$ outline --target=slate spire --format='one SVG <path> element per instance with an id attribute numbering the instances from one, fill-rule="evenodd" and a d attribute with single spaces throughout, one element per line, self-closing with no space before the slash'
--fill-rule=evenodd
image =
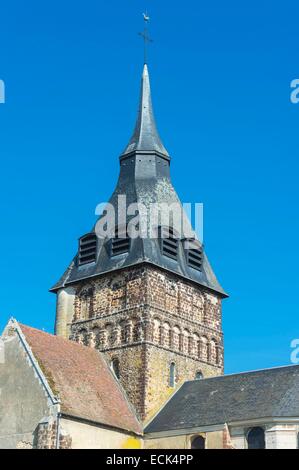
<path id="1" fill-rule="evenodd" d="M 125 209 L 119 209 L 119 196 L 126 196 L 126 209 L 132 204 L 141 204 L 150 215 L 151 204 L 156 203 L 162 204 L 163 210 L 169 215 L 166 209 L 176 203 L 182 210 L 181 217 L 183 217 L 185 228 L 189 226 L 192 233 L 191 224 L 183 209 L 181 202 L 172 184 L 170 174 L 170 157 L 159 136 L 153 113 L 148 66 L 145 64 L 143 69 L 139 110 L 135 131 L 128 145 L 120 157 L 120 172 L 118 182 L 109 202 L 113 206 L 116 216 Z M 96 223 L 91 232 L 80 239 L 91 236 L 91 241 L 88 245 L 84 239 L 85 247 L 84 256 L 96 246 L 96 250 L 88 263 L 80 264 L 80 244 L 78 253 L 62 277 L 51 291 L 56 291 L 61 288 L 92 277 L 142 263 L 149 263 L 193 281 L 214 291 L 223 297 L 227 296 L 218 282 L 204 252 L 200 258 L 202 258 L 200 269 L 194 269 L 188 260 L 182 239 L 179 241 L 176 259 L 166 256 L 161 250 L 160 240 L 156 237 L 138 237 L 130 240 L 129 250 L 118 255 L 114 255 L 111 249 L 111 240 L 107 234 L 106 238 L 97 237 L 97 243 L 92 237 L 96 231 Z M 128 226 L 132 216 L 127 212 L 125 216 L 125 221 Z M 117 226 L 125 223 L 117 218 L 116 222 Z"/>
<path id="2" fill-rule="evenodd" d="M 150 79 L 147 64 L 144 64 L 143 72 L 142 76 L 139 109 L 137 120 L 134 132 L 128 145 L 122 154 L 122 158 L 133 152 L 155 152 L 169 159 L 169 155 L 160 138 L 157 128 L 154 116 L 151 96 Z"/>

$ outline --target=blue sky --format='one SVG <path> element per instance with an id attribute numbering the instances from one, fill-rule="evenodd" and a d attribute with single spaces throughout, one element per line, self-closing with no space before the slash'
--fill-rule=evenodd
<path id="1" fill-rule="evenodd" d="M 204 2 L 200 1 L 148 0 L 147 7 L 152 17 L 151 34 L 154 40 L 150 53 L 150 68 L 155 112 L 161 136 L 172 157 L 172 179 L 183 202 L 203 202 L 205 207 L 205 247 L 216 274 L 230 296 L 223 306 L 226 373 L 288 364 L 290 360 L 290 340 L 299 337 L 298 302 L 298 132 L 299 106 L 290 103 L 290 81 L 299 77 L 298 44 L 298 1 L 275 2 L 266 0 Z M 6 83 L 6 104 L 0 106 L 1 265 L 0 329 L 11 315 L 23 322 L 52 332 L 55 312 L 55 296 L 47 291 L 61 275 L 76 251 L 78 238 L 92 227 L 95 220 L 94 210 L 97 204 L 107 200 L 114 188 L 118 174 L 118 156 L 128 142 L 135 120 L 143 58 L 142 43 L 137 33 L 143 29 L 142 13 L 146 5 L 144 0 L 86 1 L 11 1 L 2 2 L 0 20 L 0 78 Z"/>

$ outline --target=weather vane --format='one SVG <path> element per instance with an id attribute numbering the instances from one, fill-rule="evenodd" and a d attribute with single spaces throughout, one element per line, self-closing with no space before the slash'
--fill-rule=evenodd
<path id="1" fill-rule="evenodd" d="M 144 31 L 138 34 L 143 38 L 144 44 L 144 61 L 145 65 L 147 63 L 147 59 L 148 45 L 149 43 L 153 42 L 149 35 L 148 30 L 148 23 L 150 20 L 148 13 L 143 13 L 143 16 L 145 24 Z"/>

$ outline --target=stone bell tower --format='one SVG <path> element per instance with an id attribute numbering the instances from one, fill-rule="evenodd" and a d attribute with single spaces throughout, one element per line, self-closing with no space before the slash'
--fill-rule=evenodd
<path id="1" fill-rule="evenodd" d="M 168 227 L 168 236 L 162 236 L 165 227 L 161 224 L 157 229 L 157 236 L 130 238 L 127 229 L 131 217 L 126 214 L 124 222 L 117 221 L 116 231 L 110 236 L 98 237 L 96 227 L 80 239 L 78 252 L 63 276 L 51 290 L 57 294 L 56 333 L 104 352 L 116 376 L 122 384 L 141 419 L 148 419 L 181 382 L 211 376 L 223 374 L 223 345 L 221 303 L 226 294 L 217 281 L 200 242 L 194 238 L 191 245 L 186 244 L 186 239 L 175 236 L 177 232 L 174 226 Z M 118 214 L 119 196 L 126 196 L 126 208 L 132 203 L 142 204 L 146 209 L 153 203 L 163 204 L 166 208 L 175 203 L 182 207 L 170 180 L 170 157 L 160 139 L 153 114 L 148 69 L 146 64 L 143 70 L 138 118 L 133 136 L 120 158 L 120 177 L 110 201 Z"/>

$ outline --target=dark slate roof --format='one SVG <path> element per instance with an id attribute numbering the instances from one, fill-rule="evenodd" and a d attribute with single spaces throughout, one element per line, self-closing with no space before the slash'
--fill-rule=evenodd
<path id="1" fill-rule="evenodd" d="M 110 369 L 103 355 L 96 350 L 24 325 L 18 324 L 48 382 L 54 395 L 58 395 L 61 401 L 61 410 L 65 414 L 136 433 L 141 434 L 142 428 L 122 388 Z"/>
<path id="2" fill-rule="evenodd" d="M 145 64 L 142 78 L 141 93 L 141 99 L 138 118 L 134 134 L 128 146 L 120 158 L 120 174 L 116 188 L 109 201 L 114 207 L 116 215 L 118 212 L 118 195 L 126 195 L 126 201 L 127 207 L 132 203 L 143 204 L 149 213 L 151 203 L 165 203 L 167 208 L 174 203 L 178 203 L 182 210 L 185 227 L 189 226 L 192 231 L 190 222 L 182 207 L 180 200 L 172 184 L 170 176 L 170 158 L 159 137 L 153 115 L 148 70 Z M 161 255 L 158 239 L 152 237 L 132 239 L 129 253 L 111 257 L 109 250 L 109 236 L 105 239 L 98 238 L 96 262 L 79 266 L 76 256 L 59 281 L 50 290 L 55 291 L 69 284 L 104 273 L 146 262 L 180 275 L 212 290 L 225 298 L 226 294 L 218 282 L 204 253 L 201 272 L 187 265 L 186 256 L 181 242 L 180 244 L 177 261 Z M 127 216 L 126 224 L 134 217 Z M 97 230 L 95 225 L 93 231 Z"/>
<path id="3" fill-rule="evenodd" d="M 159 136 L 154 116 L 151 97 L 150 83 L 148 69 L 146 63 L 143 70 L 141 88 L 140 100 L 138 116 L 134 132 L 132 137 L 128 145 L 122 155 L 130 154 L 134 151 L 155 151 L 167 157 L 170 157 Z"/>
<path id="4" fill-rule="evenodd" d="M 288 366 L 276 368 L 186 382 L 148 425 L 145 429 L 145 433 L 151 433 L 222 424 L 260 418 L 283 417 L 299 417 L 299 366 Z"/>

